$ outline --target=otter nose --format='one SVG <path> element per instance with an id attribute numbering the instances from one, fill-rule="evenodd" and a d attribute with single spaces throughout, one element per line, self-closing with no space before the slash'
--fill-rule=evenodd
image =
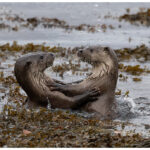
<path id="1" fill-rule="evenodd" d="M 51 53 L 50 55 L 53 57 L 54 57 L 54 54 Z"/>
<path id="2" fill-rule="evenodd" d="M 83 50 L 79 50 L 77 54 L 79 57 L 82 56 L 83 52 Z"/>

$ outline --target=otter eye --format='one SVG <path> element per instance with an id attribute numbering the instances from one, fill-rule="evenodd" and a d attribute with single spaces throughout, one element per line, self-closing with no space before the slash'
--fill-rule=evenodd
<path id="1" fill-rule="evenodd" d="M 30 61 L 26 62 L 25 67 L 29 67 L 32 63 L 33 62 Z"/>
<path id="2" fill-rule="evenodd" d="M 109 47 L 105 47 L 104 50 L 104 51 L 108 51 L 109 49 Z"/>
<path id="3" fill-rule="evenodd" d="M 29 61 L 25 64 L 29 66 L 32 62 Z"/>
<path id="4" fill-rule="evenodd" d="M 40 59 L 43 59 L 45 57 L 41 56 L 40 55 Z"/>
<path id="5" fill-rule="evenodd" d="M 93 49 L 90 49 L 91 54 L 93 51 Z"/>

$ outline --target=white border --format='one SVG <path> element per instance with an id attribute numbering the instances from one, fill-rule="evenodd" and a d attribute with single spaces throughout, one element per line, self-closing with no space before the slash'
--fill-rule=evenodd
<path id="1" fill-rule="evenodd" d="M 70 1 L 64 0 L 0 0 L 0 2 L 92 2 L 90 3 L 97 2 L 150 2 L 150 0 L 142 0 L 144 1 L 140 0 L 68 0 Z"/>

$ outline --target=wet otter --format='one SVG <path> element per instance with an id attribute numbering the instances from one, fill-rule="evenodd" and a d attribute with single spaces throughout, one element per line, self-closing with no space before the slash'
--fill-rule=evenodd
<path id="1" fill-rule="evenodd" d="M 55 83 L 60 83 L 59 81 L 55 81 L 48 77 L 44 74 L 44 70 L 53 64 L 54 59 L 54 55 L 50 53 L 46 53 L 42 52 L 44 53 L 36 53 L 24 56 L 25 57 L 20 58 L 16 61 L 14 70 L 16 78 L 18 82 L 25 92 L 27 93 L 28 97 L 28 104 L 34 106 L 46 106 L 48 105 L 48 101 L 50 101 L 51 107 L 54 108 L 68 108 L 75 109 L 87 102 L 97 100 L 97 96 L 100 95 L 98 91 L 94 89 L 78 95 L 71 97 L 65 96 L 63 93 L 55 91 L 50 91 L 46 84 Z"/>
<path id="2" fill-rule="evenodd" d="M 92 47 L 86 48 L 85 50 L 81 50 L 78 52 L 78 56 L 84 61 L 85 61 L 93 65 L 93 67 L 92 74 L 87 78 L 78 84 L 66 85 L 55 84 L 51 85 L 51 90 L 57 90 L 62 92 L 65 94 L 72 96 L 79 94 L 82 94 L 88 90 L 93 88 L 95 87 L 100 89 L 101 93 L 98 100 L 94 102 L 86 104 L 84 108 L 83 109 L 89 112 L 95 112 L 96 117 L 101 118 L 99 119 L 108 118 L 113 118 L 115 115 L 113 108 L 115 105 L 115 90 L 117 82 L 118 76 L 118 63 L 117 58 L 114 52 L 114 51 L 107 47 L 94 46 Z"/>

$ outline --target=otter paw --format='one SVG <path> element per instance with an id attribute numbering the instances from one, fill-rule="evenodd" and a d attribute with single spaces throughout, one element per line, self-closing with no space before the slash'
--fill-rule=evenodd
<path id="1" fill-rule="evenodd" d="M 50 85 L 50 90 L 53 91 L 58 91 L 63 92 L 64 90 L 63 86 L 62 88 L 63 85 L 56 83 Z"/>
<path id="2" fill-rule="evenodd" d="M 91 89 L 93 90 L 89 91 L 89 95 L 92 96 L 100 96 L 100 91 L 97 89 Z"/>
<path id="3" fill-rule="evenodd" d="M 88 98 L 90 101 L 94 101 L 97 100 L 100 95 L 100 91 L 95 89 L 91 89 L 93 90 L 88 91 Z"/>

